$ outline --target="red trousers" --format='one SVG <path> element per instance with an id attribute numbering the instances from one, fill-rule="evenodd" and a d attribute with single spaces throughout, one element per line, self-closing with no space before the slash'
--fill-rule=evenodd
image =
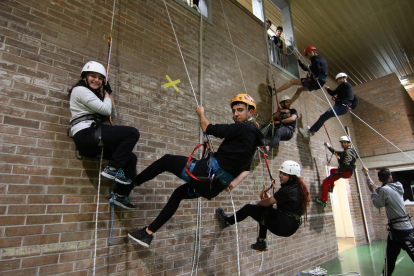
<path id="1" fill-rule="evenodd" d="M 330 174 L 328 177 L 323 180 L 322 187 L 322 192 L 321 199 L 323 202 L 327 202 L 328 198 L 328 194 L 330 186 L 332 189 L 335 185 L 334 182 L 341 178 L 345 178 L 346 179 L 351 177 L 352 176 L 352 172 L 346 169 L 342 171 L 343 172 L 339 174 L 337 173 L 338 169 L 332 169 L 330 170 Z"/>

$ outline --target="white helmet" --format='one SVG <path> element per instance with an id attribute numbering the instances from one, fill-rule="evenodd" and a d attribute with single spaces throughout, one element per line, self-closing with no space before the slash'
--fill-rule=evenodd
<path id="1" fill-rule="evenodd" d="M 283 103 L 282 102 L 287 100 L 291 100 L 291 99 L 288 95 L 284 95 L 280 98 L 279 103 Z"/>
<path id="2" fill-rule="evenodd" d="M 283 162 L 280 167 L 279 170 L 280 171 L 290 175 L 296 175 L 294 176 L 300 177 L 301 170 L 300 166 L 297 162 L 289 160 L 284 162 Z"/>
<path id="3" fill-rule="evenodd" d="M 104 76 L 105 79 L 106 77 L 106 71 L 103 65 L 95 61 L 89 61 L 83 66 L 82 71 L 81 73 L 83 74 L 85 72 L 95 72 L 100 74 Z"/>
<path id="4" fill-rule="evenodd" d="M 335 78 L 336 81 L 339 77 L 340 78 L 344 77 L 348 78 L 348 75 L 346 73 L 340 72 L 342 73 L 337 74 Z"/>
<path id="5" fill-rule="evenodd" d="M 343 141 L 350 142 L 350 138 L 349 140 L 348 136 L 341 136 L 340 140 L 338 141 L 342 142 Z"/>

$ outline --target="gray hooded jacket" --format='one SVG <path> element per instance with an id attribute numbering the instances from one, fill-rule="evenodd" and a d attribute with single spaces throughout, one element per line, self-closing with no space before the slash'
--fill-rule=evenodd
<path id="1" fill-rule="evenodd" d="M 404 192 L 402 184 L 399 182 L 391 182 L 384 184 L 380 187 L 377 187 L 371 195 L 372 202 L 376 208 L 380 209 L 381 207 L 385 207 L 386 213 L 388 220 L 401 217 L 407 216 L 406 210 L 403 199 L 403 194 Z M 400 230 L 408 230 L 414 228 L 408 220 L 404 222 L 400 222 L 393 224 L 393 228 Z"/>

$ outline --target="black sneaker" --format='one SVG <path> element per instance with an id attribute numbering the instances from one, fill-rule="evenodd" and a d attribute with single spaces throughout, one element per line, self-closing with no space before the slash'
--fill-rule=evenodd
<path id="1" fill-rule="evenodd" d="M 268 251 L 266 240 L 259 241 L 261 240 L 258 238 L 256 243 L 251 245 L 251 247 L 253 250 L 262 251 Z"/>
<path id="2" fill-rule="evenodd" d="M 125 209 L 130 210 L 136 209 L 136 206 L 130 202 L 129 196 L 121 197 L 116 193 L 114 194 L 113 194 L 109 201 L 109 203 L 120 207 Z"/>
<path id="3" fill-rule="evenodd" d="M 132 180 L 125 177 L 125 174 L 122 168 L 121 168 L 117 170 L 111 170 L 108 165 L 106 167 L 101 173 L 101 175 L 109 179 L 115 180 L 117 182 L 121 184 L 128 185 L 133 182 L 132 181 Z"/>
<path id="4" fill-rule="evenodd" d="M 319 198 L 317 197 L 315 200 L 315 202 L 323 207 L 326 207 L 326 202 L 324 202 Z"/>
<path id="5" fill-rule="evenodd" d="M 148 248 L 151 243 L 152 239 L 153 239 L 153 235 L 146 232 L 146 228 L 148 227 L 144 227 L 144 228 L 135 232 L 132 232 L 128 233 L 128 237 L 136 242 L 141 245 Z"/>
<path id="6" fill-rule="evenodd" d="M 227 220 L 227 216 L 221 207 L 220 207 L 216 209 L 216 216 L 219 222 L 219 224 L 222 230 L 223 229 L 227 227 L 231 225 L 230 224 Z"/>

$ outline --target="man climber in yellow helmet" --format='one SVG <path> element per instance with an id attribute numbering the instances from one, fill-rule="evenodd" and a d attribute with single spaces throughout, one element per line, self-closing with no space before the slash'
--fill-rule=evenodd
<path id="1" fill-rule="evenodd" d="M 139 186 L 160 174 L 167 171 L 187 182 L 176 188 L 165 206 L 154 221 L 140 230 L 128 233 L 128 237 L 144 247 L 148 247 L 153 239 L 153 234 L 169 220 L 177 210 L 182 199 L 191 199 L 202 197 L 209 199 L 214 198 L 225 189 L 232 191 L 249 173 L 251 164 L 257 147 L 262 145 L 263 135 L 253 121 L 253 115 L 256 110 L 256 105 L 253 98 L 247 94 L 238 94 L 232 100 L 230 105 L 233 113 L 234 124 L 211 124 L 204 114 L 204 107 L 197 106 L 196 112 L 200 120 L 200 125 L 204 133 L 213 136 L 224 139 L 216 152 L 200 160 L 192 160 L 187 157 L 167 154 L 153 163 L 133 179 L 134 185 Z"/>

